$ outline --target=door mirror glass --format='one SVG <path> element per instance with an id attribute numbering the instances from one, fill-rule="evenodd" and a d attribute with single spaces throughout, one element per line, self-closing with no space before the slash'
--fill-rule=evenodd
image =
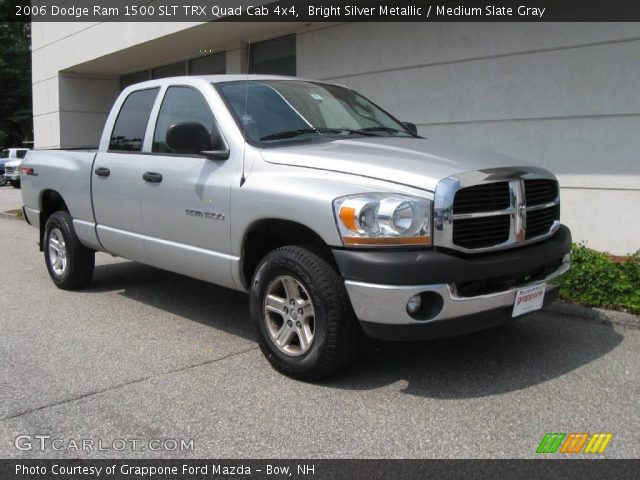
<path id="1" fill-rule="evenodd" d="M 201 154 L 214 159 L 227 159 L 229 156 L 229 151 L 226 147 L 215 151 L 213 147 L 214 142 L 210 134 L 202 124 L 195 122 L 185 122 L 172 125 L 167 131 L 166 138 L 166 144 L 172 152 L 183 154 Z"/>

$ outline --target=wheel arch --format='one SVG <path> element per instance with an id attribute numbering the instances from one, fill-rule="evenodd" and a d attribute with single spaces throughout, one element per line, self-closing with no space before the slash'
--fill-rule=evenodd
<path id="1" fill-rule="evenodd" d="M 45 226 L 47 221 L 52 214 L 58 211 L 64 211 L 69 212 L 67 205 L 60 193 L 52 189 L 46 189 L 41 192 L 39 201 L 40 209 L 39 241 L 40 251 L 43 251 L 44 247 L 44 240 Z"/>
<path id="2" fill-rule="evenodd" d="M 335 261 L 330 249 L 321 236 L 312 229 L 305 225 L 295 221 L 273 218 L 256 220 L 246 230 L 242 242 L 241 259 L 241 279 L 245 287 L 249 285 L 257 267 L 266 254 L 277 248 L 288 245 L 306 246 L 330 261 L 335 266 Z"/>

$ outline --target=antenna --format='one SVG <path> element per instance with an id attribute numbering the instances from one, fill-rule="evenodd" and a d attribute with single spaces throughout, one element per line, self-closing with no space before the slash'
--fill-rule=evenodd
<path id="1" fill-rule="evenodd" d="M 245 94 L 244 109 L 244 113 L 242 117 L 242 132 L 244 143 L 243 142 L 242 163 L 242 170 L 240 182 L 240 187 L 242 187 L 246 180 L 245 173 L 246 140 L 246 122 L 248 106 L 248 92 L 249 72 L 251 44 L 249 40 L 246 47 L 247 48 L 246 67 L 246 73 Z"/>

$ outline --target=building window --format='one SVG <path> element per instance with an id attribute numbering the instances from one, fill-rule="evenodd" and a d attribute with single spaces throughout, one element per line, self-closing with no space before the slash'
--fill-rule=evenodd
<path id="1" fill-rule="evenodd" d="M 296 39 L 295 35 L 291 35 L 252 44 L 250 45 L 249 66 L 249 73 L 268 74 L 296 76 Z"/>
<path id="2" fill-rule="evenodd" d="M 160 88 L 153 88 L 133 92 L 127 96 L 118 114 L 110 139 L 109 150 L 122 151 L 141 151 L 144 140 L 145 133 L 150 114 Z"/>
<path id="3" fill-rule="evenodd" d="M 170 77 L 186 75 L 186 62 L 179 62 L 172 64 L 168 65 L 159 67 L 152 70 L 152 78 L 155 79 Z"/>
<path id="4" fill-rule="evenodd" d="M 147 70 L 143 71 L 121 76 L 121 89 L 123 90 L 127 87 L 134 84 L 149 80 L 151 79 L 150 72 Z"/>
<path id="5" fill-rule="evenodd" d="M 121 91 L 131 85 L 152 79 L 157 79 L 175 76 L 190 75 L 203 75 L 226 74 L 226 52 L 220 52 L 215 54 L 162 66 L 152 69 L 125 75 L 120 78 L 121 86 Z"/>
<path id="6" fill-rule="evenodd" d="M 188 75 L 207 75 L 222 74 L 226 73 L 226 56 L 225 52 L 221 52 L 215 54 L 193 59 L 188 62 Z"/>

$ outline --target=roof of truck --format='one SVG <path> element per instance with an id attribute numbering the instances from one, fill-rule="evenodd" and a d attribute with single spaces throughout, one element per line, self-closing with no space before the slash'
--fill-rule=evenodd
<path id="1" fill-rule="evenodd" d="M 289 80 L 312 81 L 312 80 L 290 76 L 267 75 L 259 74 L 225 74 L 223 75 L 203 75 L 183 76 L 169 77 L 145 81 L 128 86 L 125 90 L 137 90 L 143 88 L 174 85 L 177 83 L 191 83 L 195 81 L 204 81 L 210 83 L 217 83 L 233 81 L 238 81 L 281 80 Z"/>

